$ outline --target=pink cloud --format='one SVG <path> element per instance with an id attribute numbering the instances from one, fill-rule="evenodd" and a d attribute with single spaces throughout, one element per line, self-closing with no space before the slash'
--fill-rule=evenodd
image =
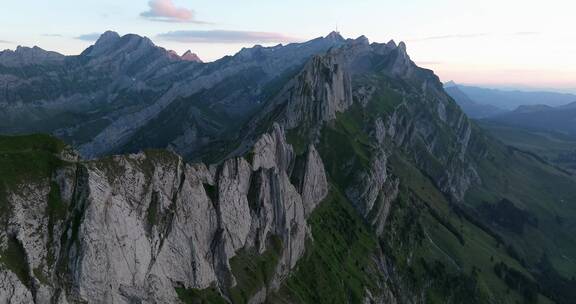
<path id="1" fill-rule="evenodd" d="M 180 22 L 199 23 L 201 24 L 206 22 L 196 20 L 194 11 L 186 8 L 176 7 L 172 1 L 173 0 L 152 0 L 148 2 L 149 10 L 141 13 L 140 15 L 145 18 L 156 21 L 169 22 Z"/>

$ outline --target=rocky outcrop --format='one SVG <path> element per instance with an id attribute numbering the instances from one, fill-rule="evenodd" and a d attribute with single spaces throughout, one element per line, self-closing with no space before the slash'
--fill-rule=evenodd
<path id="1" fill-rule="evenodd" d="M 312 59 L 297 78 L 297 83 L 290 91 L 290 97 L 286 104 L 285 123 L 287 128 L 293 128 L 304 125 L 319 124 L 332 120 L 336 118 L 336 113 L 345 111 L 352 103 L 352 94 L 350 77 L 347 73 L 343 66 L 339 64 L 336 57 L 328 55 L 324 56 L 317 56 Z"/>
<path id="2" fill-rule="evenodd" d="M 302 198 L 306 215 L 310 215 L 317 205 L 328 193 L 328 182 L 325 173 L 324 165 L 320 156 L 313 145 L 309 145 L 303 164 L 303 173 L 299 179 L 300 183 L 298 184 Z"/>
<path id="3" fill-rule="evenodd" d="M 238 136 L 244 139 L 244 143 L 232 155 L 244 152 L 253 140 L 253 135 L 263 128 L 268 128 L 271 118 L 287 130 L 299 129 L 300 135 L 308 141 L 314 142 L 319 138 L 321 129 L 326 123 L 335 119 L 337 114 L 345 111 L 353 104 L 352 83 L 346 64 L 342 57 L 330 52 L 329 53 L 312 57 L 297 75 L 287 81 L 270 102 L 265 105 L 263 109 L 252 118 L 243 129 Z M 337 34 L 332 32 L 330 40 L 339 41 Z"/>
<path id="4" fill-rule="evenodd" d="M 387 119 L 384 129 L 381 123 L 376 125 L 378 134 L 382 137 L 388 136 L 413 159 L 417 166 L 433 179 L 442 192 L 449 194 L 456 201 L 461 201 L 470 185 L 481 182 L 475 170 L 470 145 L 473 136 L 472 125 L 466 116 L 444 92 L 437 91 L 436 86 L 424 86 L 422 93 L 404 93 L 405 99 Z M 426 108 L 419 104 L 407 102 L 416 98 L 426 105 Z"/>
<path id="5" fill-rule="evenodd" d="M 63 63 L 65 59 L 65 56 L 58 53 L 44 50 L 42 48 L 35 46 L 31 48 L 29 47 L 18 46 L 15 51 L 10 50 L 0 51 L 0 65 L 11 68 L 26 67 L 37 65 L 41 66 L 58 65 Z"/>
<path id="6" fill-rule="evenodd" d="M 0 302 L 5 303 L 33 303 L 34 299 L 30 291 L 20 280 L 13 272 L 4 269 L 0 269 Z"/>
<path id="7" fill-rule="evenodd" d="M 181 57 L 180 55 L 180 59 L 187 61 L 197 62 L 199 63 L 203 63 L 203 62 L 197 54 L 192 52 L 189 50 L 187 50 Z"/>
<path id="8" fill-rule="evenodd" d="M 277 288 L 304 253 L 308 230 L 305 218 L 327 194 L 328 188 L 322 162 L 312 145 L 303 167 L 305 185 L 292 185 L 290 178 L 296 159 L 280 125 L 274 125 L 271 132 L 263 135 L 254 147 L 250 161 L 240 157 L 227 160 L 219 165 L 187 164 L 179 157 L 168 152 L 154 151 L 85 162 L 71 163 L 56 171 L 50 181 L 27 185 L 8 196 L 11 213 L 8 229 L 0 234 L 0 244 L 5 250 L 10 242 L 17 242 L 25 255 L 24 264 L 29 281 L 17 277 L 9 268 L 2 270 L 0 298 L 13 299 L 8 303 L 26 302 L 33 298 L 39 303 L 66 303 L 87 302 L 91 303 L 178 302 L 175 287 L 202 289 L 214 286 L 226 297 L 228 290 L 237 284 L 229 261 L 242 251 L 253 251 L 260 255 L 269 249 L 271 237 L 278 239 L 282 247 L 269 288 Z M 58 215 L 50 211 L 55 199 L 62 205 Z"/>
<path id="9" fill-rule="evenodd" d="M 356 173 L 354 179 L 346 190 L 346 195 L 364 217 L 368 217 L 368 215 L 373 208 L 382 188 L 388 177 L 386 165 L 387 157 L 383 151 L 379 151 L 375 155 L 369 165 L 367 170 L 363 170 Z"/>

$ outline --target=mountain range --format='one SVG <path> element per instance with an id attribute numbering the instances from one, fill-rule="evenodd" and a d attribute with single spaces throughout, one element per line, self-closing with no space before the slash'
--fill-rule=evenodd
<path id="1" fill-rule="evenodd" d="M 453 81 L 450 81 L 444 84 L 446 91 L 459 105 L 468 116 L 475 119 L 489 118 L 504 113 L 515 110 L 520 107 L 531 106 L 529 107 L 543 105 L 551 107 L 558 107 L 565 106 L 570 107 L 570 104 L 576 103 L 576 95 L 566 93 L 521 91 L 513 90 L 505 90 L 491 89 L 457 84 Z"/>
<path id="2" fill-rule="evenodd" d="M 307 42 L 269 47 L 256 46 L 208 64 L 183 58 L 156 46 L 148 38 L 105 32 L 95 44 L 77 56 L 65 56 L 31 47 L 0 53 L 0 133 L 11 134 L 0 136 L 0 303 L 534 303 L 571 303 L 576 296 L 576 177 L 527 152 L 508 146 L 490 136 L 466 116 L 432 71 L 418 67 L 409 57 L 404 43 L 371 43 L 365 36 L 346 40 L 337 32 Z"/>
<path id="3" fill-rule="evenodd" d="M 576 102 L 556 107 L 545 105 L 519 106 L 516 110 L 492 117 L 489 120 L 512 126 L 520 127 L 531 130 L 552 131 L 565 134 L 576 138 Z"/>
<path id="4" fill-rule="evenodd" d="M 506 110 L 513 110 L 520 106 L 527 105 L 540 105 L 542 104 L 554 107 L 576 102 L 576 95 L 567 93 L 561 93 L 541 91 L 504 90 L 478 87 L 458 84 L 452 84 L 451 86 L 456 86 L 471 99 L 480 104 L 494 106 Z"/>
<path id="5" fill-rule="evenodd" d="M 460 89 L 460 87 L 453 82 L 449 82 L 444 85 L 445 91 L 455 100 L 462 110 L 466 113 L 468 117 L 475 119 L 479 119 L 494 116 L 501 113 L 506 112 L 506 110 L 496 106 L 489 104 L 482 104 L 477 102 L 473 100 Z"/>
<path id="6" fill-rule="evenodd" d="M 19 48 L 15 51 L 5 51 L 0 54 L 0 84 L 2 88 L 0 102 L 0 133 L 21 134 L 36 132 L 49 132 L 77 147 L 82 155 L 89 158 L 112 153 L 137 151 L 144 147 L 168 148 L 186 156 L 199 155 L 204 147 L 211 146 L 230 130 L 234 130 L 259 108 L 266 99 L 277 90 L 277 86 L 290 77 L 314 54 L 348 43 L 336 33 L 304 43 L 267 48 L 259 47 L 243 50 L 234 56 L 229 56 L 212 63 L 202 63 L 190 52 L 179 58 L 172 52 L 156 46 L 147 38 L 131 34 L 120 37 L 116 32 L 106 32 L 94 44 L 78 56 L 64 56 L 37 48 Z"/>

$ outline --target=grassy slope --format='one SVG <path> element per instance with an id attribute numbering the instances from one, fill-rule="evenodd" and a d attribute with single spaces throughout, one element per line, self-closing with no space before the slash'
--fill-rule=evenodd
<path id="1" fill-rule="evenodd" d="M 576 227 L 576 178 L 563 170 L 550 165 L 535 153 L 541 153 L 534 150 L 526 152 L 502 144 L 492 139 L 488 146 L 487 155 L 476 160 L 478 172 L 482 179 L 482 185 L 477 185 L 468 191 L 465 202 L 472 214 L 477 217 L 504 240 L 509 248 L 509 253 L 525 264 L 540 286 L 542 292 L 560 303 L 570 303 L 576 296 L 576 282 L 574 278 L 576 271 L 576 240 L 574 236 Z M 567 143 L 566 138 L 559 142 L 559 136 L 551 137 L 516 129 L 500 129 L 498 138 L 507 138 L 515 143 L 522 142 L 526 144 L 522 148 L 539 147 L 548 152 Z M 497 202 L 504 199 L 512 203 L 515 208 L 531 219 L 530 224 L 508 217 L 520 225 L 524 229 L 511 229 L 497 219 L 478 212 L 487 206 L 498 206 Z"/>
<path id="2" fill-rule="evenodd" d="M 55 168 L 63 164 L 62 162 L 56 155 L 64 149 L 65 145 L 61 142 L 47 135 L 30 135 L 28 136 L 0 136 L 0 210 L 0 214 L 6 214 L 8 208 L 6 200 L 7 190 L 16 191 L 20 184 L 32 182 L 38 182 L 50 177 Z"/>
<path id="3" fill-rule="evenodd" d="M 263 287 L 267 287 L 271 281 L 276 269 L 279 259 L 279 255 L 282 250 L 282 242 L 278 237 L 273 237 L 268 240 L 268 249 L 260 255 L 259 254 L 242 249 L 230 261 L 232 272 L 238 284 L 230 290 L 231 300 L 235 303 L 245 303 Z"/>
<path id="4" fill-rule="evenodd" d="M 534 131 L 517 127 L 504 125 L 496 122 L 478 121 L 479 125 L 493 136 L 507 145 L 513 146 L 521 150 L 530 152 L 537 155 L 548 162 L 568 170 L 576 171 L 576 142 L 576 138 L 556 132 Z"/>
<path id="5" fill-rule="evenodd" d="M 484 184 L 470 190 L 465 202 L 474 208 L 486 203 L 494 203 L 498 200 L 505 198 L 511 201 L 520 209 L 524 210 L 537 219 L 537 226 L 528 225 L 521 234 L 515 233 L 499 227 L 493 227 L 514 244 L 528 263 L 537 263 L 544 253 L 547 253 L 556 269 L 567 277 L 573 276 L 576 272 L 576 241 L 574 237 L 576 230 L 576 182 L 575 178 L 546 164 L 529 154 L 525 153 L 499 145 L 490 147 L 488 157 L 479 160 L 478 172 L 482 178 Z"/>
<path id="6" fill-rule="evenodd" d="M 418 287 L 422 288 L 427 280 L 434 281 L 428 292 L 428 297 L 432 302 L 443 301 L 450 297 L 469 296 L 468 301 L 484 302 L 490 299 L 508 303 L 522 300 L 522 288 L 510 291 L 508 286 L 493 271 L 494 266 L 501 262 L 518 271 L 528 278 L 532 278 L 530 273 L 517 261 L 508 255 L 504 246 L 498 244 L 496 239 L 465 218 L 456 215 L 442 193 L 440 193 L 430 180 L 401 156 L 396 155 L 391 159 L 392 171 L 400 178 L 402 187 L 400 197 L 395 206 L 385 234 L 384 239 L 397 260 L 398 267 L 408 273 L 416 273 L 415 279 Z M 430 272 L 425 265 L 429 268 L 439 263 L 443 272 Z M 425 263 L 408 263 L 402 259 L 406 256 L 411 256 L 412 261 L 425 261 Z M 403 244 L 403 240 L 417 239 L 408 246 Z M 405 227 L 411 225 L 419 228 L 406 231 Z M 467 286 L 459 283 L 468 281 L 473 282 Z"/>
<path id="7" fill-rule="evenodd" d="M 375 271 L 369 271 L 376 267 L 372 258 L 377 249 L 377 239 L 353 208 L 351 204 L 333 186 L 331 192 L 312 214 L 308 221 L 311 228 L 312 239 L 307 245 L 307 253 L 298 263 L 297 267 L 291 276 L 284 284 L 278 294 L 272 297 L 271 302 L 316 303 L 361 303 L 364 296 L 365 288 L 374 291 L 376 287 L 375 282 L 379 279 Z"/>
<path id="8" fill-rule="evenodd" d="M 427 300 L 443 302 L 448 299 L 465 299 L 473 293 L 478 302 L 490 298 L 505 301 L 522 300 L 521 292 L 509 291 L 503 281 L 495 275 L 492 269 L 495 263 L 502 261 L 530 277 L 518 262 L 508 256 L 504 248 L 498 248 L 496 240 L 472 224 L 455 216 L 451 210 L 448 202 L 429 180 L 402 158 L 396 157 L 391 160 L 393 173 L 400 177 L 403 188 L 401 198 L 396 202 L 385 234 L 380 241 L 380 245 L 398 268 L 400 277 L 411 278 L 402 283 L 412 288 L 427 289 Z M 330 282 L 331 272 L 344 271 L 339 276 L 349 279 L 348 271 L 355 272 L 359 278 L 370 279 L 372 274 L 364 266 L 341 268 L 342 260 L 328 260 L 340 245 L 340 241 L 327 247 L 323 241 L 344 233 L 339 226 L 321 225 L 315 221 L 316 214 L 321 214 L 324 220 L 339 218 L 325 209 L 336 209 L 335 205 L 346 206 L 347 213 L 338 216 L 360 219 L 348 201 L 341 196 L 334 202 L 334 195 L 323 203 L 309 221 L 315 236 L 322 234 L 322 238 L 315 237 L 309 254 L 280 294 L 287 293 L 300 302 L 330 303 L 359 302 L 359 298 L 346 298 L 341 292 L 355 288 L 353 282 L 345 280 L 322 284 L 326 280 Z M 323 130 L 319 149 L 330 177 L 336 188 L 344 189 L 350 181 L 353 173 L 367 166 L 370 155 L 370 140 L 362 130 L 363 124 L 372 119 L 379 113 L 385 113 L 392 110 L 398 99 L 391 91 L 384 91 L 364 110 L 356 105 L 345 113 L 338 115 L 338 119 Z M 358 242 L 347 240 L 349 252 L 362 249 Z M 315 272 L 316 265 L 322 265 L 328 269 Z M 299 143 L 297 139 L 288 138 L 290 142 Z M 376 237 L 367 230 L 371 239 Z M 458 236 L 445 227 L 457 232 Z M 315 292 L 320 296 L 314 297 Z"/>
<path id="9" fill-rule="evenodd" d="M 432 182 L 401 155 L 396 154 L 390 160 L 392 172 L 401 179 L 402 188 L 400 197 L 395 204 L 387 230 L 380 243 L 400 271 L 399 276 L 410 279 L 402 283 L 409 286 L 426 290 L 426 298 L 432 302 L 439 302 L 464 300 L 482 302 L 493 300 L 502 302 L 531 301 L 538 299 L 541 304 L 550 300 L 538 292 L 538 288 L 534 288 L 536 279 L 528 269 L 520 263 L 517 256 L 511 255 L 506 245 L 498 235 L 455 211 L 443 194 L 439 192 Z M 337 120 L 324 129 L 319 149 L 330 177 L 336 186 L 343 189 L 350 180 L 352 172 L 367 166 L 370 155 L 370 140 L 362 130 L 363 124 L 372 119 L 376 114 L 389 112 L 397 102 L 397 97 L 389 92 L 382 92 L 368 106 L 367 111 L 355 106 L 347 112 L 339 115 Z M 534 170 L 535 167 L 556 172 L 553 168 L 539 164 L 535 165 L 531 159 L 524 163 L 511 165 L 521 167 L 517 170 Z M 571 183 L 563 176 L 550 182 L 562 185 L 560 189 Z M 498 275 L 494 270 L 498 264 L 506 265 L 507 273 Z M 295 277 L 303 280 L 307 275 L 296 273 Z M 522 183 L 521 179 L 514 177 L 513 183 Z M 336 288 L 328 292 L 321 288 L 324 293 L 337 293 Z M 301 145 L 297 138 L 288 140 Z M 410 239 L 414 241 L 404 242 Z"/>

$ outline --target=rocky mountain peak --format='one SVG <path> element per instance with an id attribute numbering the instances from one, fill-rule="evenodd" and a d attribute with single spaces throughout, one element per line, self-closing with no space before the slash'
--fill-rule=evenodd
<path id="1" fill-rule="evenodd" d="M 148 37 L 142 36 L 135 34 L 128 34 L 121 37 L 121 40 L 128 42 L 137 43 L 148 46 L 155 46 L 155 45 Z"/>
<path id="2" fill-rule="evenodd" d="M 121 53 L 132 52 L 138 49 L 143 50 L 156 47 L 152 41 L 148 38 L 134 34 L 127 34 L 121 37 L 118 33 L 111 31 L 107 31 L 101 35 L 94 45 L 85 50 L 82 55 L 93 57 L 97 57 L 103 55 L 121 52 Z"/>
<path id="3" fill-rule="evenodd" d="M 402 41 L 398 44 L 398 48 L 405 53 L 406 53 L 406 44 Z"/>
<path id="4" fill-rule="evenodd" d="M 325 38 L 326 39 L 328 39 L 338 41 L 343 41 L 345 40 L 338 31 L 332 31 L 332 32 L 328 34 Z"/>
<path id="5" fill-rule="evenodd" d="M 203 63 L 203 62 L 196 53 L 194 53 L 189 50 L 188 50 L 180 57 L 182 60 L 189 61 Z"/>
<path id="6" fill-rule="evenodd" d="M 174 59 L 180 59 L 180 57 L 177 53 L 176 51 L 172 50 L 167 50 L 167 54 L 169 58 Z"/>
<path id="7" fill-rule="evenodd" d="M 53 52 L 50 52 L 43 49 L 37 46 L 30 47 L 22 46 L 17 46 L 16 50 L 14 52 L 19 55 L 23 56 L 27 56 L 42 55 L 51 53 L 54 54 Z"/>
<path id="8" fill-rule="evenodd" d="M 445 89 L 446 88 L 455 87 L 457 87 L 457 84 L 452 80 L 449 81 L 444 84 Z"/>
<path id="9" fill-rule="evenodd" d="M 9 66 L 20 66 L 35 65 L 55 63 L 60 62 L 64 60 L 65 56 L 56 52 L 47 51 L 37 46 L 32 47 L 18 46 L 15 51 L 9 50 L 4 51 L 0 52 L 0 65 Z"/>
<path id="10" fill-rule="evenodd" d="M 121 38 L 119 34 L 117 32 L 111 31 L 107 31 L 103 33 L 96 42 L 95 45 L 109 45 L 116 42 Z"/>
<path id="11" fill-rule="evenodd" d="M 365 45 L 369 45 L 370 43 L 369 39 L 366 36 L 362 35 L 360 36 L 354 40 L 354 43 L 359 44 Z"/>
<path id="12" fill-rule="evenodd" d="M 90 47 L 83 52 L 82 55 L 92 56 L 96 56 L 101 55 L 113 49 L 116 44 L 121 38 L 119 34 L 115 32 L 111 31 L 106 31 L 99 37 L 95 44 Z"/>

